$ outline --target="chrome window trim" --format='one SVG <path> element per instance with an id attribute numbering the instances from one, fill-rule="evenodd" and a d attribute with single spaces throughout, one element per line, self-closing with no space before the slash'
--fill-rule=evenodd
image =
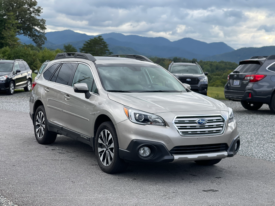
<path id="1" fill-rule="evenodd" d="M 275 74 L 275 71 L 269 70 L 268 68 L 275 64 L 275 62 L 272 63 L 268 66 L 266 68 L 267 71 L 274 72 Z"/>
<path id="2" fill-rule="evenodd" d="M 220 114 L 212 114 L 210 115 L 179 115 L 175 116 L 173 120 L 173 124 L 175 128 L 179 134 L 180 136 L 187 137 L 208 136 L 218 136 L 224 134 L 224 132 L 226 128 L 227 124 L 227 120 Z M 217 116 L 221 117 L 224 121 L 224 123 L 222 131 L 219 133 L 206 134 L 190 135 L 185 135 L 181 133 L 175 123 L 175 120 L 179 117 L 210 117 L 213 116 Z"/>

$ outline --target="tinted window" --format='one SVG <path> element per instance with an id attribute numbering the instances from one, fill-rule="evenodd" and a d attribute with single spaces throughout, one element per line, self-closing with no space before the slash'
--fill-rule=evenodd
<path id="1" fill-rule="evenodd" d="M 43 75 L 46 80 L 50 80 L 52 76 L 56 70 L 60 65 L 61 64 L 55 64 L 53 65 L 45 71 Z"/>
<path id="2" fill-rule="evenodd" d="M 171 73 L 175 73 L 188 74 L 202 74 L 202 72 L 201 68 L 196 65 L 173 65 L 171 69 Z"/>
<path id="3" fill-rule="evenodd" d="M 242 64 L 237 67 L 234 71 L 239 71 L 239 73 L 254 73 L 258 71 L 261 66 L 260 64 L 256 63 L 250 63 L 248 64 Z"/>
<path id="4" fill-rule="evenodd" d="M 75 72 L 77 65 L 78 64 L 66 63 L 64 64 L 63 64 L 59 72 L 57 77 L 56 82 L 61 84 L 68 85 L 72 78 Z"/>
<path id="5" fill-rule="evenodd" d="M 24 64 L 22 63 L 24 62 L 19 62 L 19 66 L 21 71 L 25 71 L 26 69 Z"/>
<path id="6" fill-rule="evenodd" d="M 18 70 L 20 70 L 18 62 L 17 61 L 14 65 L 14 67 L 13 71 L 16 72 Z"/>
<path id="7" fill-rule="evenodd" d="M 275 64 L 274 64 L 268 68 L 268 70 L 273 71 L 275 72 Z"/>
<path id="8" fill-rule="evenodd" d="M 13 67 L 13 63 L 6 63 L 2 62 L 4 63 L 0 63 L 0 72 L 11 72 Z"/>
<path id="9" fill-rule="evenodd" d="M 41 74 L 47 65 L 48 64 L 42 64 L 40 68 L 38 73 Z"/>
<path id="10" fill-rule="evenodd" d="M 55 72 L 52 78 L 51 77 L 51 81 L 56 82 L 57 77 L 59 73 L 61 67 L 59 67 Z"/>
<path id="11" fill-rule="evenodd" d="M 161 67 L 149 64 L 141 64 L 102 64 L 104 65 L 97 64 L 97 66 L 102 84 L 105 90 L 112 92 L 121 92 L 119 91 L 128 92 L 179 92 L 186 91 L 182 84 L 178 82 L 172 74 Z"/>
<path id="12" fill-rule="evenodd" d="M 81 64 L 79 64 L 79 65 L 75 73 L 75 74 L 72 85 L 76 84 L 77 83 L 86 83 L 88 87 L 89 91 L 92 91 L 93 81 L 94 81 L 92 73 L 89 67 L 85 65 Z M 95 88 L 96 90 L 96 85 Z"/>

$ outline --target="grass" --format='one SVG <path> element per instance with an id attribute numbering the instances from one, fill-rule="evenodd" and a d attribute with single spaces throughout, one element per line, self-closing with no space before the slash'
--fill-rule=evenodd
<path id="1" fill-rule="evenodd" d="M 224 87 L 208 87 L 208 92 L 207 94 L 208 96 L 216 99 L 225 100 L 224 91 Z"/>

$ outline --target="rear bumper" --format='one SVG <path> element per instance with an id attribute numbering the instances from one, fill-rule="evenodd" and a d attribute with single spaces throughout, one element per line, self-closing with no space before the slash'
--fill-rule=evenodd
<path id="1" fill-rule="evenodd" d="M 248 90 L 242 91 L 232 90 L 228 90 L 225 88 L 224 92 L 225 98 L 230 100 L 237 101 L 241 101 L 258 102 L 265 103 L 269 104 L 271 100 L 271 92 L 270 95 L 261 95 L 261 92 L 258 92 L 254 90 Z M 249 94 L 251 94 L 251 98 L 250 96 Z"/>

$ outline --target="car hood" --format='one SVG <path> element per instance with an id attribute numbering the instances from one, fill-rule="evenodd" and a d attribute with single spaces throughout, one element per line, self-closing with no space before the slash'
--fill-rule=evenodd
<path id="1" fill-rule="evenodd" d="M 188 112 L 192 111 L 196 112 L 205 111 L 215 111 L 215 112 L 223 110 L 228 110 L 227 106 L 221 102 L 212 98 L 192 92 L 184 92 L 180 93 L 107 93 L 110 99 L 124 105 L 135 109 L 144 111 L 152 113 L 175 112 Z"/>
<path id="2" fill-rule="evenodd" d="M 0 76 L 9 75 L 11 73 L 9 72 L 0 72 Z"/>
<path id="3" fill-rule="evenodd" d="M 200 78 L 206 76 L 203 74 L 187 74 L 177 73 L 173 73 L 174 76 L 179 77 L 196 77 Z"/>

